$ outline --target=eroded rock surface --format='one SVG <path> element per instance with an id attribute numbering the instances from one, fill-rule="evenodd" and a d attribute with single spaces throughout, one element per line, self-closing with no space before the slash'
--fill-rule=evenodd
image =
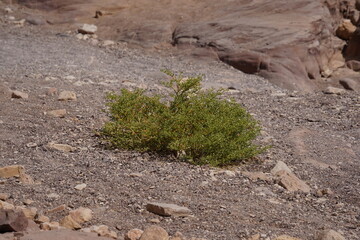
<path id="1" fill-rule="evenodd" d="M 246 73 L 258 74 L 267 78 L 278 86 L 305 91 L 311 91 L 319 87 L 321 83 L 321 74 L 334 70 L 334 62 L 340 54 L 345 42 L 334 36 L 341 23 L 341 18 L 346 16 L 348 25 L 356 22 L 358 14 L 353 1 L 332 0 L 322 1 L 304 0 L 282 1 L 265 0 L 251 1 L 247 0 L 231 1 L 217 1 L 213 0 L 197 1 L 191 0 L 169 1 L 164 0 L 155 2 L 143 0 L 132 1 L 96 0 L 89 1 L 81 0 L 74 1 L 46 0 L 21 0 L 20 3 L 26 6 L 46 10 L 48 22 L 53 23 L 85 23 L 98 25 L 98 33 L 101 37 L 133 43 L 148 47 L 168 47 L 172 45 L 178 46 L 182 49 L 191 49 L 192 54 L 217 58 Z M 351 40 L 349 48 L 352 53 L 347 55 L 353 59 L 354 55 L 359 56 L 358 51 L 357 30 Z M 351 35 L 347 34 L 345 39 L 350 39 Z M 356 27 L 351 25 L 351 32 Z"/>

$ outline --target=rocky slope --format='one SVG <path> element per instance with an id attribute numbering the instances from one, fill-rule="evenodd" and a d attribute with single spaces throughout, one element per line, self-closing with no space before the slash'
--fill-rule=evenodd
<path id="1" fill-rule="evenodd" d="M 173 238 L 179 230 L 184 236 L 211 239 L 278 240 L 282 239 L 325 240 L 327 235 L 320 232 L 324 229 L 334 229 L 338 239 L 358 240 L 360 235 L 359 219 L 360 205 L 359 185 L 360 181 L 360 103 L 359 92 L 335 88 L 309 94 L 283 89 L 258 76 L 245 74 L 221 62 L 190 58 L 168 50 L 156 49 L 147 50 L 130 48 L 123 42 L 108 42 L 90 35 L 78 35 L 73 31 L 62 31 L 62 26 L 34 25 L 21 21 L 22 14 L 30 10 L 18 8 L 14 5 L 1 4 L 0 29 L 0 167 L 15 165 L 25 166 L 26 173 L 34 182 L 25 181 L 18 177 L 1 178 L 0 193 L 7 196 L 6 203 L 27 208 L 35 208 L 55 222 L 59 222 L 73 210 L 84 207 L 92 210 L 93 218 L 80 227 L 85 228 L 97 225 L 106 225 L 121 238 L 132 228 L 146 229 L 151 226 L 162 226 Z M 164 67 L 188 75 L 205 74 L 204 87 L 220 87 L 231 88 L 224 96 L 233 98 L 248 109 L 262 123 L 263 131 L 258 141 L 273 147 L 253 162 L 224 169 L 195 166 L 176 161 L 170 156 L 105 149 L 97 135 L 98 131 L 107 119 L 104 109 L 106 91 L 117 91 L 121 88 L 143 88 L 152 94 L 167 91 L 160 83 L 167 78 L 158 71 Z M 191 216 L 163 216 L 150 210 L 147 205 L 154 202 L 175 204 L 191 210 Z M 284 162 L 288 167 L 274 168 L 280 161 Z M 16 238 L 27 239 L 16 232 Z M 285 234 L 292 237 L 280 237 Z"/>

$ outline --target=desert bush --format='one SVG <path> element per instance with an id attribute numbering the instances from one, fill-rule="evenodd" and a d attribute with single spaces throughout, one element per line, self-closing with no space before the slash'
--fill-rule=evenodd
<path id="1" fill-rule="evenodd" d="M 186 79 L 169 71 L 165 71 L 172 79 L 164 85 L 173 90 L 170 96 L 147 96 L 143 90 L 130 91 L 125 89 L 121 89 L 121 94 L 110 93 L 107 97 L 108 112 L 111 118 L 102 129 L 102 133 L 112 147 L 129 150 L 148 151 L 175 154 L 182 159 L 195 164 L 209 164 L 215 166 L 222 166 L 249 159 L 262 152 L 264 148 L 252 142 L 260 134 L 260 127 L 257 121 L 242 107 L 233 100 L 221 99 L 222 90 L 201 90 L 202 76 L 191 77 Z M 169 101 L 164 103 L 164 99 L 170 99 Z"/>

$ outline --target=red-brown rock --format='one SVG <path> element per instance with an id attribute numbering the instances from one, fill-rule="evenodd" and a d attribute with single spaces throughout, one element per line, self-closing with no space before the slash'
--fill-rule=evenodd
<path id="1" fill-rule="evenodd" d="M 28 226 L 28 220 L 22 211 L 7 210 L 1 209 L 0 210 L 0 233 L 10 232 L 25 231 Z"/>

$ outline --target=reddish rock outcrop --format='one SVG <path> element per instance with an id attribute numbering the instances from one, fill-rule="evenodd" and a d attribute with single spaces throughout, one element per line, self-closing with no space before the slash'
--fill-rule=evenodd
<path id="1" fill-rule="evenodd" d="M 126 41 L 148 47 L 168 47 L 172 44 L 182 49 L 193 48 L 197 50 L 192 53 L 208 56 L 215 56 L 232 66 L 246 73 L 258 74 L 267 78 L 272 82 L 282 87 L 306 91 L 311 91 L 317 88 L 320 83 L 321 75 L 328 77 L 328 73 L 334 65 L 330 61 L 343 50 L 345 42 L 334 36 L 337 29 L 340 25 L 343 17 L 349 19 L 353 25 L 357 24 L 359 14 L 355 8 L 355 1 L 335 0 L 317 1 L 311 0 L 275 1 L 271 0 L 253 1 L 246 0 L 232 1 L 217 1 L 213 0 L 197 1 L 190 0 L 168 1 L 153 1 L 141 0 L 133 1 L 93 0 L 89 1 L 79 0 L 74 1 L 66 0 L 18 0 L 22 4 L 31 7 L 46 9 L 48 13 L 48 22 L 55 23 L 61 22 L 59 15 L 68 22 L 95 24 L 98 28 L 97 34 L 103 38 Z M 360 56 L 356 30 L 353 37 L 347 34 L 346 38 L 350 40 L 347 56 L 352 59 L 356 56 Z M 99 15 L 99 11 L 108 13 Z M 209 53 L 197 49 L 206 49 Z"/>

